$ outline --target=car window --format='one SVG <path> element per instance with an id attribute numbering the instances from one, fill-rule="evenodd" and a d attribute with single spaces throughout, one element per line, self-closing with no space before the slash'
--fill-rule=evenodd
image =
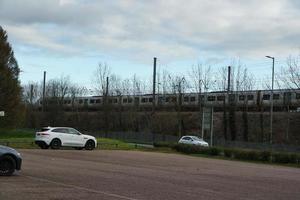
<path id="1" fill-rule="evenodd" d="M 49 128 L 43 128 L 39 131 L 44 132 L 50 130 Z"/>
<path id="2" fill-rule="evenodd" d="M 61 128 L 56 128 L 58 129 L 54 129 L 50 132 L 66 133 L 67 133 L 69 132 L 65 129 Z"/>
<path id="3" fill-rule="evenodd" d="M 68 128 L 68 133 L 78 135 L 80 135 L 80 132 L 75 129 L 71 128 L 69 130 Z"/>
<path id="4" fill-rule="evenodd" d="M 184 137 L 181 139 L 186 140 L 191 140 L 191 138 L 189 137 Z"/>
<path id="5" fill-rule="evenodd" d="M 197 137 L 198 136 L 192 136 L 193 141 L 194 140 L 203 141 L 202 139 Z"/>

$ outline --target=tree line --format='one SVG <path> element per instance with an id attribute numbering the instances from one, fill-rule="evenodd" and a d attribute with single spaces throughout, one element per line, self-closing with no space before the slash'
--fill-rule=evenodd
<path id="1" fill-rule="evenodd" d="M 7 40 L 7 33 L 0 27 L 0 111 L 4 110 L 7 116 L 0 118 L 0 127 L 25 127 L 36 128 L 47 125 L 77 126 L 86 130 L 121 131 L 145 131 L 168 134 L 182 135 L 192 131 L 200 132 L 201 128 L 201 115 L 204 105 L 199 102 L 199 112 L 192 115 L 181 110 L 182 101 L 174 102 L 173 113 L 139 112 L 135 106 L 125 112 L 120 105 L 119 110 L 113 110 L 109 102 L 109 96 L 152 94 L 152 78 L 144 80 L 135 75 L 130 78 L 123 79 L 111 72 L 111 68 L 105 63 L 100 63 L 95 71 L 93 94 L 105 97 L 104 109 L 94 113 L 82 112 L 73 104 L 71 112 L 66 112 L 62 109 L 65 98 L 71 99 L 72 105 L 77 97 L 88 95 L 92 91 L 82 85 L 72 82 L 69 76 L 63 76 L 46 81 L 45 98 L 52 103 L 47 104 L 47 110 L 43 112 L 35 105 L 43 96 L 43 84 L 36 82 L 27 83 L 21 87 L 19 79 L 20 70 L 12 49 Z M 213 66 L 202 64 L 193 65 L 187 74 L 175 74 L 166 70 L 157 72 L 157 79 L 156 90 L 158 94 L 175 94 L 180 97 L 185 93 L 189 92 L 202 93 L 215 90 L 220 91 L 227 91 L 230 95 L 237 91 L 242 92 L 258 88 L 253 74 L 249 73 L 247 67 L 240 62 L 233 62 L 229 74 L 227 67 L 222 67 L 217 70 L 213 70 Z M 266 142 L 268 138 L 267 121 L 268 117 L 262 108 L 258 110 L 259 120 L 255 122 L 257 126 L 254 134 L 251 129 L 252 117 L 248 110 L 246 97 L 242 111 L 237 111 L 235 101 L 227 105 L 224 98 L 224 107 L 219 126 L 219 137 L 225 140 L 234 140 L 253 141 Z M 277 88 L 299 89 L 300 83 L 300 71 L 299 56 L 288 58 L 286 64 L 276 76 Z M 292 118 L 287 108 L 287 124 L 285 140 L 291 140 Z M 264 88 L 268 89 L 270 84 L 266 83 Z"/>

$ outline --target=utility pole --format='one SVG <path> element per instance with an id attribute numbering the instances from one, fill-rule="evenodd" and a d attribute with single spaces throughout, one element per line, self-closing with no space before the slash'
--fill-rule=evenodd
<path id="1" fill-rule="evenodd" d="M 156 92 L 156 65 L 157 59 L 158 58 L 154 57 L 153 70 L 153 95 L 152 106 L 152 110 L 153 114 L 155 111 L 155 104 L 156 100 L 155 96 Z"/>
<path id="2" fill-rule="evenodd" d="M 105 96 L 108 97 L 109 87 L 109 77 L 106 77 L 106 89 Z"/>
<path id="3" fill-rule="evenodd" d="M 43 89 L 42 104 L 42 110 L 44 113 L 45 101 L 45 92 L 46 78 L 46 71 L 44 71 L 43 84 Z"/>
<path id="4" fill-rule="evenodd" d="M 231 85 L 230 87 L 231 83 L 231 66 L 228 66 L 228 86 L 227 91 L 229 95 L 230 89 Z"/>
<path id="5" fill-rule="evenodd" d="M 31 84 L 30 87 L 30 104 L 32 107 L 33 101 L 33 84 Z"/>
<path id="6" fill-rule="evenodd" d="M 271 104 L 270 107 L 270 144 L 274 143 L 273 142 L 272 139 L 273 141 L 273 98 L 274 82 L 274 72 L 275 58 L 270 56 L 265 56 L 268 58 L 272 59 L 272 82 L 271 89 L 270 104 Z"/>
<path id="7" fill-rule="evenodd" d="M 153 130 L 155 129 L 153 129 L 154 121 L 155 105 L 156 100 L 155 96 L 156 90 L 156 65 L 157 59 L 158 58 L 154 57 L 153 66 L 153 91 L 152 96 L 153 94 L 152 101 L 152 120 L 151 124 L 152 128 L 152 140 L 154 144 L 155 140 L 155 134 Z"/>

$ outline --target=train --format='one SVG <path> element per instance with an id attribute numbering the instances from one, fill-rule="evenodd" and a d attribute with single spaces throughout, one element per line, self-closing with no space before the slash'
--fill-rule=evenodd
<path id="1" fill-rule="evenodd" d="M 214 107 L 214 111 L 220 111 L 227 107 L 232 106 L 236 109 L 258 110 L 269 109 L 271 105 L 271 98 L 272 90 L 254 90 L 252 91 L 223 91 L 199 93 L 165 94 L 156 94 L 154 99 L 152 94 L 134 95 L 104 96 L 87 96 L 71 98 L 72 97 L 65 97 L 61 103 L 65 109 L 79 108 L 80 109 L 97 110 L 102 109 L 108 105 L 113 108 L 123 108 L 121 109 L 137 108 L 140 110 L 152 110 L 154 105 L 157 110 L 164 110 L 177 109 L 191 111 L 199 111 L 199 107 Z M 300 106 L 300 89 L 278 89 L 273 91 L 273 107 L 276 112 L 284 109 L 293 110 L 299 110 Z M 49 105 L 51 101 L 46 99 L 45 105 Z M 43 102 L 39 100 L 39 105 L 42 106 Z"/>

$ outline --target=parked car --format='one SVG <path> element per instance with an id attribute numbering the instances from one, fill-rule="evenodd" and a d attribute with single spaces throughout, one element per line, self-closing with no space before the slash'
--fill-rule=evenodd
<path id="1" fill-rule="evenodd" d="M 203 139 L 196 137 L 198 136 L 183 136 L 178 142 L 178 143 L 185 144 L 195 145 L 200 146 L 207 147 L 209 146 L 207 142 L 206 143 Z"/>
<path id="2" fill-rule="evenodd" d="M 40 130 L 41 131 L 36 132 L 35 142 L 39 147 L 43 149 L 47 149 L 50 147 L 53 149 L 58 149 L 61 147 L 73 147 L 76 149 L 80 150 L 84 148 L 87 150 L 93 150 L 97 145 L 97 141 L 95 137 L 93 136 L 83 134 L 76 130 L 77 129 L 66 127 L 45 127 Z"/>
<path id="3" fill-rule="evenodd" d="M 0 176 L 8 176 L 12 175 L 15 171 L 16 170 L 21 170 L 21 166 L 22 160 L 20 153 L 15 150 L 15 149 L 8 147 L 0 145 Z"/>

